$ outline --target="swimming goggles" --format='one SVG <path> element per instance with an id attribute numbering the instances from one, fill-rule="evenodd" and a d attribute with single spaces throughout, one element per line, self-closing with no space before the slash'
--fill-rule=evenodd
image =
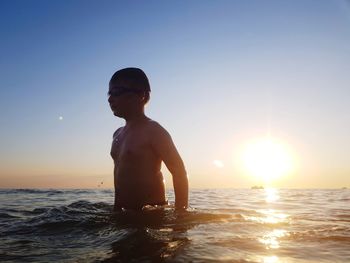
<path id="1" fill-rule="evenodd" d="M 126 93 L 138 93 L 143 92 L 142 90 L 138 89 L 129 88 L 123 87 L 116 87 L 112 88 L 112 89 L 108 91 L 107 95 L 109 96 L 113 96 L 115 97 L 120 96 Z"/>

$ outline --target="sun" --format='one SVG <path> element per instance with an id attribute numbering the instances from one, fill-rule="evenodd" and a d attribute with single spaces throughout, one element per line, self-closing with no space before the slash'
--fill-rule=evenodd
<path id="1" fill-rule="evenodd" d="M 279 141 L 275 139 L 267 138 L 262 138 L 254 140 L 246 145 L 243 154 L 243 162 L 246 170 L 260 182 L 258 183 L 263 183 L 268 184 L 280 177 L 289 173 L 292 169 L 292 156 L 286 145 Z"/>

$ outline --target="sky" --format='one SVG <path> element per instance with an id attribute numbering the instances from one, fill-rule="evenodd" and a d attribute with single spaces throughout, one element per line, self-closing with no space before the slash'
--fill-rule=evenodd
<path id="1" fill-rule="evenodd" d="M 350 187 L 350 53 L 350 2 L 343 0 L 267 1 L 65 1 L 0 1 L 0 188 L 80 188 L 113 187 L 113 162 L 109 154 L 114 131 L 125 123 L 113 115 L 107 102 L 108 82 L 114 71 L 126 67 L 141 67 L 149 78 L 152 90 L 150 103 L 146 106 L 146 114 L 158 122 L 169 131 L 185 163 L 191 188 L 243 188 L 262 183 L 242 165 L 242 156 L 247 143 L 262 138 L 270 138 L 283 144 L 292 160 L 291 169 L 271 182 L 273 187 L 294 188 L 331 188 Z M 163 167 L 167 187 L 172 188 L 171 174 Z"/>

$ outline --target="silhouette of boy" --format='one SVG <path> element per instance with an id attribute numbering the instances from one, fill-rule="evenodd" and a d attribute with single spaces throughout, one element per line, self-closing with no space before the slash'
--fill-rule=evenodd
<path id="1" fill-rule="evenodd" d="M 175 194 L 175 207 L 178 209 L 186 209 L 188 205 L 188 181 L 185 168 L 182 160 L 169 134 L 161 125 L 147 117 L 144 112 L 144 106 L 149 101 L 150 95 L 150 85 L 147 76 L 141 69 L 135 68 L 126 68 L 118 71 L 113 75 L 109 83 L 108 99 L 111 109 L 115 116 L 125 119 L 126 123 L 125 126 L 119 128 L 114 132 L 111 150 L 111 155 L 114 161 L 114 178 L 115 196 L 114 209 L 117 210 L 122 208 L 131 209 L 141 209 L 145 205 L 162 205 L 166 204 L 164 179 L 160 170 L 162 160 L 172 175 Z"/>

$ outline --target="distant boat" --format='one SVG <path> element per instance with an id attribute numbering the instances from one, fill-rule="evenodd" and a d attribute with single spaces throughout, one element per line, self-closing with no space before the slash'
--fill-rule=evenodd
<path id="1" fill-rule="evenodd" d="M 340 188 L 344 190 L 348 188 L 346 187 L 342 187 L 343 188 Z"/>
<path id="2" fill-rule="evenodd" d="M 262 186 L 252 186 L 251 189 L 264 189 L 264 187 Z"/>

